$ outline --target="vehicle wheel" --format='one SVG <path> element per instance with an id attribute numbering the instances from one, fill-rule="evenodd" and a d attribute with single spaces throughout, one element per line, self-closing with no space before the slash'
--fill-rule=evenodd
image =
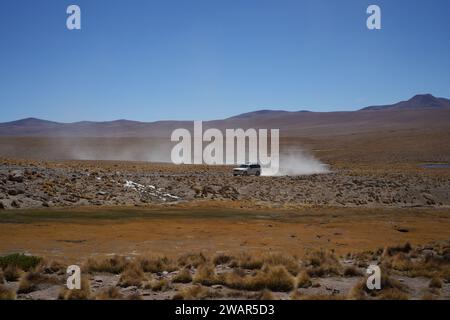
<path id="1" fill-rule="evenodd" d="M 261 174 L 260 170 L 259 172 L 258 170 L 255 175 L 258 176 L 262 175 Z"/>
<path id="2" fill-rule="evenodd" d="M 248 172 L 243 172 L 242 176 L 243 175 L 244 176 L 248 176 Z"/>

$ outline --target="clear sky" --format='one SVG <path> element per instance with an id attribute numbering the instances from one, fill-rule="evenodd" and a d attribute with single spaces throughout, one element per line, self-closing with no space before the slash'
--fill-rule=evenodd
<path id="1" fill-rule="evenodd" d="M 437 96 L 450 97 L 450 1 L 446 0 L 326 0 L 134 0 L 130 1 L 106 0 L 0 0 L 0 122 L 27 117 L 35 117 L 58 121 L 100 120 L 127 119 L 145 121 L 168 119 L 217 119 L 260 109 L 308 110 L 319 111 L 352 110 L 374 104 L 386 104 L 409 98 L 416 93 L 431 93 Z M 366 10 L 369 4 L 378 4 L 382 10 L 382 31 L 369 31 L 366 26 Z M 66 27 L 66 7 L 74 3 L 81 7 L 82 30 L 69 31 Z"/>

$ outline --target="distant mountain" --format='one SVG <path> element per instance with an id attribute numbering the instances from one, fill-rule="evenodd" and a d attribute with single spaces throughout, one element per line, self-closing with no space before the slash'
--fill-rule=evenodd
<path id="1" fill-rule="evenodd" d="M 450 108 L 450 100 L 443 98 L 437 98 L 430 94 L 423 94 L 421 95 L 417 95 L 406 101 L 402 101 L 391 105 L 371 106 L 361 109 L 363 111 L 373 110 L 394 109 L 406 109 L 429 108 Z"/>
<path id="2" fill-rule="evenodd" d="M 241 114 L 230 118 L 203 122 L 203 128 L 217 128 L 221 130 L 229 128 L 255 128 L 280 129 L 283 136 L 318 136 L 351 134 L 397 130 L 437 128 L 450 128 L 450 100 L 426 94 L 415 96 L 409 100 L 390 105 L 366 107 L 358 111 L 324 112 L 269 110 L 263 110 Z M 167 139 L 176 128 L 185 128 L 192 131 L 193 121 L 168 121 L 146 122 L 123 120 L 100 122 L 94 122 L 86 121 L 70 123 L 62 123 L 30 118 L 0 124 L 0 136 L 25 136 L 60 137 L 146 137 Z"/>

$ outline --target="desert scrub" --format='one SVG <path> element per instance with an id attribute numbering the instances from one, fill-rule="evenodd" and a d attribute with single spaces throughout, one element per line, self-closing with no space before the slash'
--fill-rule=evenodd
<path id="1" fill-rule="evenodd" d="M 439 278 L 435 277 L 431 279 L 429 283 L 429 288 L 433 288 L 438 289 L 442 288 L 442 282 Z"/>
<path id="2" fill-rule="evenodd" d="M 241 253 L 231 262 L 230 266 L 233 267 L 237 267 L 250 270 L 259 269 L 263 267 L 264 262 L 262 257 L 255 254 L 251 255 L 247 253 Z"/>
<path id="3" fill-rule="evenodd" d="M 213 261 L 214 265 L 224 265 L 228 263 L 232 260 L 232 256 L 228 255 L 224 253 L 218 253 L 213 257 Z"/>
<path id="4" fill-rule="evenodd" d="M 16 299 L 16 295 L 14 291 L 1 284 L 0 285 L 0 300 L 14 300 Z"/>
<path id="5" fill-rule="evenodd" d="M 266 289 L 262 291 L 255 297 L 258 300 L 275 300 L 275 297 L 272 292 Z"/>
<path id="6" fill-rule="evenodd" d="M 210 286 L 218 284 L 223 284 L 223 280 L 222 277 L 221 277 L 216 274 L 214 266 L 213 266 L 209 264 L 205 264 L 200 266 L 194 276 L 193 281 L 194 283 L 198 283 L 206 286 Z"/>
<path id="7" fill-rule="evenodd" d="M 172 282 L 177 283 L 188 283 L 192 282 L 192 276 L 189 269 L 188 268 L 184 268 L 180 271 L 173 277 Z"/>
<path id="8" fill-rule="evenodd" d="M 164 256 L 160 257 L 148 257 L 140 258 L 139 261 L 144 272 L 156 273 L 160 273 L 165 271 L 170 272 L 177 270 L 177 267 L 175 263 L 170 259 Z"/>
<path id="9" fill-rule="evenodd" d="M 66 274 L 67 266 L 57 261 L 53 260 L 50 261 L 46 259 L 42 259 L 42 260 L 36 268 L 36 271 L 39 272 L 47 274 L 56 274 L 61 275 Z"/>
<path id="10" fill-rule="evenodd" d="M 288 272 L 284 266 L 269 266 L 265 265 L 262 269 L 257 271 L 255 275 L 242 276 L 236 272 L 232 272 L 224 276 L 224 283 L 227 287 L 238 290 L 259 291 L 266 289 L 276 292 L 289 292 L 294 288 L 295 284 L 294 277 Z"/>
<path id="11" fill-rule="evenodd" d="M 151 289 L 152 291 L 159 292 L 163 292 L 168 291 L 171 287 L 170 282 L 166 279 L 161 279 L 159 280 L 153 280 L 147 284 L 145 288 L 147 289 Z"/>
<path id="12" fill-rule="evenodd" d="M 101 272 L 115 274 L 120 274 L 125 268 L 128 262 L 126 258 L 122 256 L 115 256 L 108 258 L 89 258 L 85 264 L 83 269 L 89 272 Z"/>
<path id="13" fill-rule="evenodd" d="M 7 281 L 11 282 L 19 280 L 20 277 L 22 273 L 22 269 L 21 271 L 17 266 L 13 265 L 10 265 L 6 267 L 6 268 L 3 272 L 4 279 Z"/>
<path id="14" fill-rule="evenodd" d="M 385 248 L 383 254 L 382 252 L 382 257 L 388 256 L 392 256 L 398 253 L 409 253 L 412 249 L 412 247 L 410 243 L 408 242 L 403 245 L 395 246 L 390 246 Z"/>
<path id="15" fill-rule="evenodd" d="M 342 267 L 338 259 L 333 252 L 320 250 L 321 251 L 310 251 L 305 255 L 304 260 L 304 265 L 310 277 L 320 277 L 334 275 L 340 275 Z"/>
<path id="16" fill-rule="evenodd" d="M 44 284 L 57 284 L 61 282 L 56 278 L 45 275 L 38 272 L 28 272 L 22 277 L 20 281 L 19 286 L 17 293 L 29 293 L 37 290 L 39 285 Z"/>
<path id="17" fill-rule="evenodd" d="M 135 262 L 127 265 L 123 272 L 122 272 L 119 280 L 118 285 L 122 287 L 127 287 L 132 286 L 141 287 L 143 283 L 146 279 L 145 275 L 140 264 L 139 264 Z"/>
<path id="18" fill-rule="evenodd" d="M 220 294 L 215 292 L 209 288 L 204 287 L 200 285 L 191 285 L 193 286 L 186 287 L 182 289 L 172 297 L 173 300 L 200 300 L 210 298 L 220 298 L 223 296 Z"/>
<path id="19" fill-rule="evenodd" d="M 356 284 L 350 291 L 348 297 L 349 299 L 360 300 L 369 298 L 390 299 L 386 297 L 392 297 L 393 301 L 398 299 L 394 298 L 395 295 L 399 299 L 403 297 L 407 297 L 408 288 L 397 280 L 388 275 L 387 276 L 384 271 L 381 276 L 381 290 L 372 290 L 368 289 L 367 284 L 367 277 L 365 277 Z"/>
<path id="20" fill-rule="evenodd" d="M 124 298 L 124 296 L 122 295 L 117 287 L 108 287 L 110 288 L 103 289 L 97 293 L 95 299 L 98 300 L 119 300 Z"/>
<path id="21" fill-rule="evenodd" d="M 308 288 L 312 286 L 312 282 L 307 272 L 306 271 L 302 271 L 302 272 L 298 274 L 297 279 L 297 287 L 300 288 Z"/>
<path id="22" fill-rule="evenodd" d="M 387 264 L 393 269 L 399 271 L 408 271 L 413 270 L 414 266 L 409 256 L 402 252 L 398 253 L 397 253 L 392 257 L 391 257 L 389 262 Z"/>
<path id="23" fill-rule="evenodd" d="M 295 276 L 299 273 L 300 267 L 299 263 L 296 257 L 280 253 L 272 253 L 265 255 L 262 260 L 264 264 L 274 266 L 284 266 L 291 274 Z"/>
<path id="24" fill-rule="evenodd" d="M 4 270 L 8 267 L 15 267 L 19 268 L 24 271 L 28 271 L 34 268 L 40 263 L 42 259 L 41 257 L 25 255 L 23 254 L 15 253 L 10 255 L 2 256 L 0 258 L 0 267 Z"/>
<path id="25" fill-rule="evenodd" d="M 207 259 L 203 253 L 189 253 L 182 255 L 178 260 L 178 264 L 183 267 L 188 267 L 188 268 L 192 267 L 197 268 L 201 265 L 206 263 Z"/>
<path id="26" fill-rule="evenodd" d="M 343 273 L 345 277 L 354 277 L 363 276 L 363 274 L 359 269 L 354 266 L 347 266 L 346 268 L 345 266 Z"/>
<path id="27" fill-rule="evenodd" d="M 62 288 L 59 294 L 58 299 L 65 300 L 87 300 L 91 298 L 91 293 L 89 280 L 85 277 L 81 277 L 81 288 L 79 289 L 74 289 L 70 290 L 65 287 Z"/>

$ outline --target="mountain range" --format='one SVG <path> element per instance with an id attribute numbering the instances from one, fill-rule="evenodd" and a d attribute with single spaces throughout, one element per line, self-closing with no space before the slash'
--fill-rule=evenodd
<path id="1" fill-rule="evenodd" d="M 357 111 L 320 112 L 304 111 L 262 110 L 241 114 L 225 119 L 203 122 L 204 129 L 213 127 L 223 130 L 227 128 L 279 128 L 283 136 L 317 136 L 335 134 L 348 134 L 379 131 L 379 130 L 424 129 L 431 127 L 435 128 L 442 127 L 447 129 L 450 125 L 450 99 L 438 98 L 430 94 L 422 94 L 415 96 L 408 100 L 389 105 L 371 106 L 363 108 Z M 103 122 L 94 122 L 86 121 L 70 123 L 63 123 L 31 118 L 27 118 L 15 121 L 0 123 L 0 136 L 70 137 L 153 137 L 157 138 L 168 137 L 174 129 L 182 127 L 192 131 L 193 121 L 166 121 L 144 122 L 125 120 L 119 120 Z"/>

